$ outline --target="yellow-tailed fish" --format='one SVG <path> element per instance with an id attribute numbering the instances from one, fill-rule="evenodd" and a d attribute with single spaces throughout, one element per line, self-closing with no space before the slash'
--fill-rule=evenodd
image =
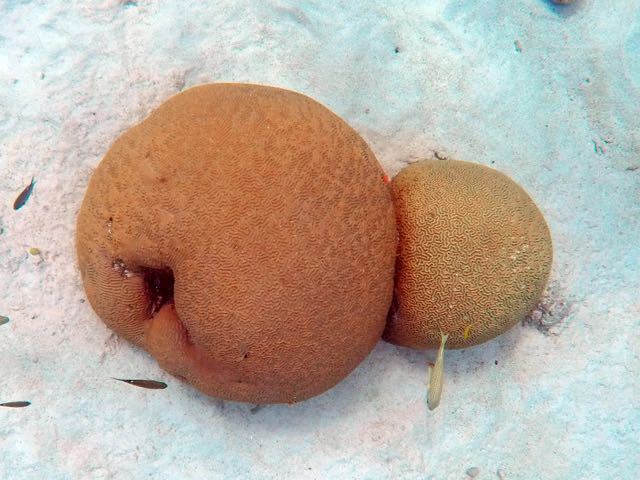
<path id="1" fill-rule="evenodd" d="M 441 332 L 441 343 L 437 355 L 436 361 L 434 366 L 430 368 L 430 374 L 428 392 L 427 403 L 429 410 L 434 410 L 439 405 L 442 391 L 443 381 L 443 373 L 444 353 L 445 343 L 449 335 Z"/>

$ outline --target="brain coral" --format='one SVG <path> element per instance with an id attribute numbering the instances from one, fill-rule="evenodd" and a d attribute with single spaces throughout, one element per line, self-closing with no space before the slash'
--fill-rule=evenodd
<path id="1" fill-rule="evenodd" d="M 363 360 L 381 336 L 392 295 L 397 235 L 389 185 L 383 183 L 383 172 L 370 149 L 356 132 L 329 110 L 306 96 L 278 88 L 240 84 L 214 84 L 191 88 L 169 99 L 141 123 L 125 132 L 111 147 L 90 180 L 77 222 L 76 246 L 80 270 L 90 304 L 105 323 L 123 337 L 151 353 L 166 371 L 183 378 L 205 393 L 225 399 L 258 403 L 296 402 L 316 395 L 335 385 Z"/>
<path id="2" fill-rule="evenodd" d="M 550 233 L 543 216 L 526 192 L 506 176 L 491 168 L 467 162 L 449 160 L 441 161 L 419 161 L 402 170 L 393 180 L 392 189 L 399 233 L 399 239 L 394 298 L 384 338 L 392 343 L 417 348 L 434 348 L 440 344 L 440 330 L 449 334 L 447 348 L 460 348 L 482 343 L 504 332 L 524 317 L 535 305 L 547 283 L 552 261 L 552 247 Z"/>

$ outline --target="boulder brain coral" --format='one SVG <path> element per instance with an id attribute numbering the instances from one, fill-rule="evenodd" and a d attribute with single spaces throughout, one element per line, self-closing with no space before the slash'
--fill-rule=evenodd
<path id="1" fill-rule="evenodd" d="M 384 172 L 362 138 L 337 116 L 309 97 L 282 89 L 247 84 L 213 84 L 191 88 L 169 99 L 139 124 L 124 133 L 109 150 L 91 177 L 78 217 L 76 241 L 79 266 L 88 299 L 101 319 L 120 335 L 151 353 L 162 367 L 206 393 L 224 399 L 258 403 L 296 402 L 318 394 L 335 385 L 362 361 L 381 336 L 392 295 L 397 234 L 390 189 L 383 181 Z"/>
<path id="2" fill-rule="evenodd" d="M 394 298 L 384 338 L 392 343 L 417 348 L 434 348 L 440 344 L 440 330 L 448 335 L 447 348 L 460 348 L 482 343 L 506 331 L 523 318 L 536 304 L 547 282 L 552 262 L 552 245 L 549 229 L 539 209 L 523 189 L 505 175 L 491 168 L 467 162 L 450 160 L 417 162 L 402 170 L 393 180 L 392 189 L 398 225 L 399 239 Z"/>

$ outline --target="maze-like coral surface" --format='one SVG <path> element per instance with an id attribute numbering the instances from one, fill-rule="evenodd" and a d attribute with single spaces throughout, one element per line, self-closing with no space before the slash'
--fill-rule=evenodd
<path id="1" fill-rule="evenodd" d="M 376 158 L 360 136 L 338 117 L 310 98 L 286 90 L 252 85 L 216 84 L 193 88 L 175 96 L 116 141 L 92 176 L 78 219 L 77 246 L 80 268 L 90 303 L 101 318 L 120 335 L 150 351 L 167 371 L 185 378 L 202 391 L 221 398 L 259 403 L 300 401 L 330 388 L 360 363 L 380 337 L 391 298 L 396 240 L 396 229 L 390 191 Z"/>
<path id="2" fill-rule="evenodd" d="M 440 339 L 440 330 L 449 334 L 447 348 L 466 347 L 486 341 L 504 332 L 524 317 L 535 304 L 545 287 L 551 266 L 552 250 L 550 233 L 541 212 L 523 189 L 506 176 L 493 169 L 468 162 L 431 160 L 418 162 L 401 171 L 392 183 L 398 221 L 399 239 L 395 294 L 385 338 L 394 343 L 418 348 L 438 346 Z"/>

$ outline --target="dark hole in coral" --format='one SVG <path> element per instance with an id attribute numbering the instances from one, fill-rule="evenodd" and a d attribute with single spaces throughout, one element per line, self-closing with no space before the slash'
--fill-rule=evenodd
<path id="1" fill-rule="evenodd" d="M 155 315 L 165 304 L 173 302 L 174 294 L 174 276 L 171 268 L 157 269 L 147 267 L 143 267 L 139 269 L 144 279 L 149 300 L 149 308 L 151 317 Z"/>

